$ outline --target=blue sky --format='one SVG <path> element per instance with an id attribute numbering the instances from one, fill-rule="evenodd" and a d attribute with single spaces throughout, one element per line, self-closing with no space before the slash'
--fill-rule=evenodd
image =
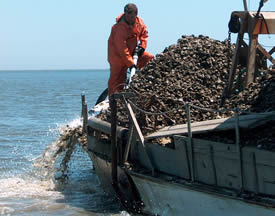
<path id="1" fill-rule="evenodd" d="M 129 1 L 79 0 L 0 0 L 0 70 L 35 69 L 105 69 L 109 68 L 107 60 L 107 41 L 110 33 L 111 27 L 115 23 L 115 18 L 123 12 L 123 8 Z M 203 0 L 198 1 L 176 0 L 155 1 L 151 0 L 130 1 L 138 5 L 139 10 L 139 14 L 146 24 L 149 32 L 149 40 L 147 50 L 155 55 L 163 51 L 165 47 L 176 43 L 179 38 L 183 35 L 197 35 L 202 34 L 218 40 L 224 40 L 227 36 L 228 29 L 227 25 L 232 11 L 239 10 L 243 10 L 243 0 Z M 275 11 L 275 0 L 269 0 L 264 6 L 262 10 L 271 11 Z M 249 10 L 258 10 L 259 0 L 247 0 Z M 274 45 L 274 35 L 263 38 L 264 44 L 268 46 Z M 235 36 L 231 39 L 235 42 Z"/>

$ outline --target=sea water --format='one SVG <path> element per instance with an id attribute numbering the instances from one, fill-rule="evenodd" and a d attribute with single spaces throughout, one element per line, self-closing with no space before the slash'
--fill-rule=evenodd
<path id="1" fill-rule="evenodd" d="M 56 183 L 50 178 L 46 178 L 35 165 L 38 159 L 45 157 L 45 151 L 49 149 L 53 151 L 56 146 L 56 142 L 60 137 L 60 129 L 68 125 L 72 126 L 81 124 L 80 118 L 81 110 L 81 95 L 85 94 L 88 107 L 93 106 L 99 95 L 106 88 L 110 70 L 51 70 L 49 71 L 0 71 L 0 215 L 38 215 L 99 215 L 103 216 L 118 215 L 128 215 L 128 213 L 121 210 L 117 201 L 105 194 L 96 175 L 93 170 L 93 165 L 87 154 L 80 147 L 76 146 L 67 167 L 67 178 L 62 187 L 56 187 Z"/>

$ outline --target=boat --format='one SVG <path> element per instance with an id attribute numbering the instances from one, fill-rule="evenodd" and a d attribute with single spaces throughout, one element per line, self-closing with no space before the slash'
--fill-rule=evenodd
<path id="1" fill-rule="evenodd" d="M 191 124 L 171 126 L 144 137 L 139 132 L 139 127 L 134 122 L 136 121 L 133 115 L 133 124 L 129 129 L 120 127 L 113 128 L 111 124 L 93 117 L 88 120 L 87 128 L 88 146 L 88 153 L 92 160 L 103 187 L 109 193 L 117 196 L 127 211 L 142 215 L 234 215 L 275 215 L 275 201 L 274 197 L 275 191 L 275 152 L 261 149 L 256 146 L 249 146 L 241 147 L 239 143 L 231 144 L 211 141 L 192 137 L 192 136 L 211 132 L 235 130 L 237 135 L 240 129 L 250 129 L 275 120 L 275 112 L 269 113 L 260 113 L 208 121 L 198 122 Z M 173 147 L 167 147 L 149 142 L 153 139 L 166 136 L 173 137 Z M 117 141 L 106 139 L 100 135 L 102 133 L 111 135 L 116 130 Z"/>
<path id="2" fill-rule="evenodd" d="M 96 173 L 99 177 L 103 188 L 108 193 L 117 197 L 123 207 L 130 213 L 137 215 L 202 215 L 211 216 L 215 215 L 236 216 L 248 215 L 255 216 L 275 216 L 275 151 L 256 145 L 243 145 L 242 140 L 242 134 L 259 130 L 264 127 L 268 127 L 275 124 L 275 111 L 267 112 L 245 113 L 237 109 L 226 111 L 232 113 L 231 117 L 195 122 L 190 121 L 190 108 L 202 111 L 206 109 L 187 102 L 185 104 L 187 123 L 168 126 L 147 135 L 143 134 L 135 114 L 138 109 L 134 102 L 135 95 L 128 92 L 120 92 L 112 95 L 109 102 L 112 115 L 111 123 L 86 114 L 84 123 L 88 141 L 87 153 L 93 162 Z M 239 46 L 242 42 L 243 33 L 249 31 L 250 24 L 255 26 L 255 12 L 232 12 L 243 22 L 239 35 L 228 84 L 225 89 L 224 97 L 230 97 L 232 82 L 231 75 L 235 73 L 234 68 L 239 51 Z M 117 125 L 117 102 L 118 98 L 126 106 L 129 123 L 128 128 Z M 275 33 L 275 12 L 266 13 L 266 21 L 269 28 L 269 33 Z M 229 143 L 218 140 L 208 139 L 214 134 L 226 134 L 233 137 L 234 143 Z M 255 71 L 250 65 L 255 64 L 254 59 L 249 55 L 247 82 L 251 82 L 251 75 Z M 267 27 L 262 30 L 257 28 L 257 33 L 250 33 L 254 35 L 266 32 Z M 158 143 L 154 141 L 168 139 L 167 143 Z M 224 112 L 224 110 L 207 110 L 211 112 Z M 250 46 L 250 54 L 257 48 Z M 270 58 L 270 54 L 263 53 Z M 271 57 L 271 62 L 275 61 Z"/>

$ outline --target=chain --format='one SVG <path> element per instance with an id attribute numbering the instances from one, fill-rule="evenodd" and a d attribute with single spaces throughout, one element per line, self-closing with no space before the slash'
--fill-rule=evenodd
<path id="1" fill-rule="evenodd" d="M 231 52 L 231 33 L 232 32 L 228 31 L 228 54 L 227 58 L 228 62 L 228 75 L 230 72 L 230 66 Z"/>

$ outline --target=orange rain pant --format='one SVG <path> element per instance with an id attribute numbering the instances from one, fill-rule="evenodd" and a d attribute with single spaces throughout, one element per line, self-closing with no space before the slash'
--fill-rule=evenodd
<path id="1" fill-rule="evenodd" d="M 110 64 L 110 78 L 108 82 L 109 96 L 115 92 L 119 92 L 123 90 L 125 81 L 126 80 L 127 70 L 128 69 L 127 66 L 121 66 L 121 64 Z M 144 67 L 150 60 L 154 58 L 155 57 L 151 54 L 147 52 L 144 52 L 142 56 L 138 58 L 137 67 L 140 69 Z"/>

